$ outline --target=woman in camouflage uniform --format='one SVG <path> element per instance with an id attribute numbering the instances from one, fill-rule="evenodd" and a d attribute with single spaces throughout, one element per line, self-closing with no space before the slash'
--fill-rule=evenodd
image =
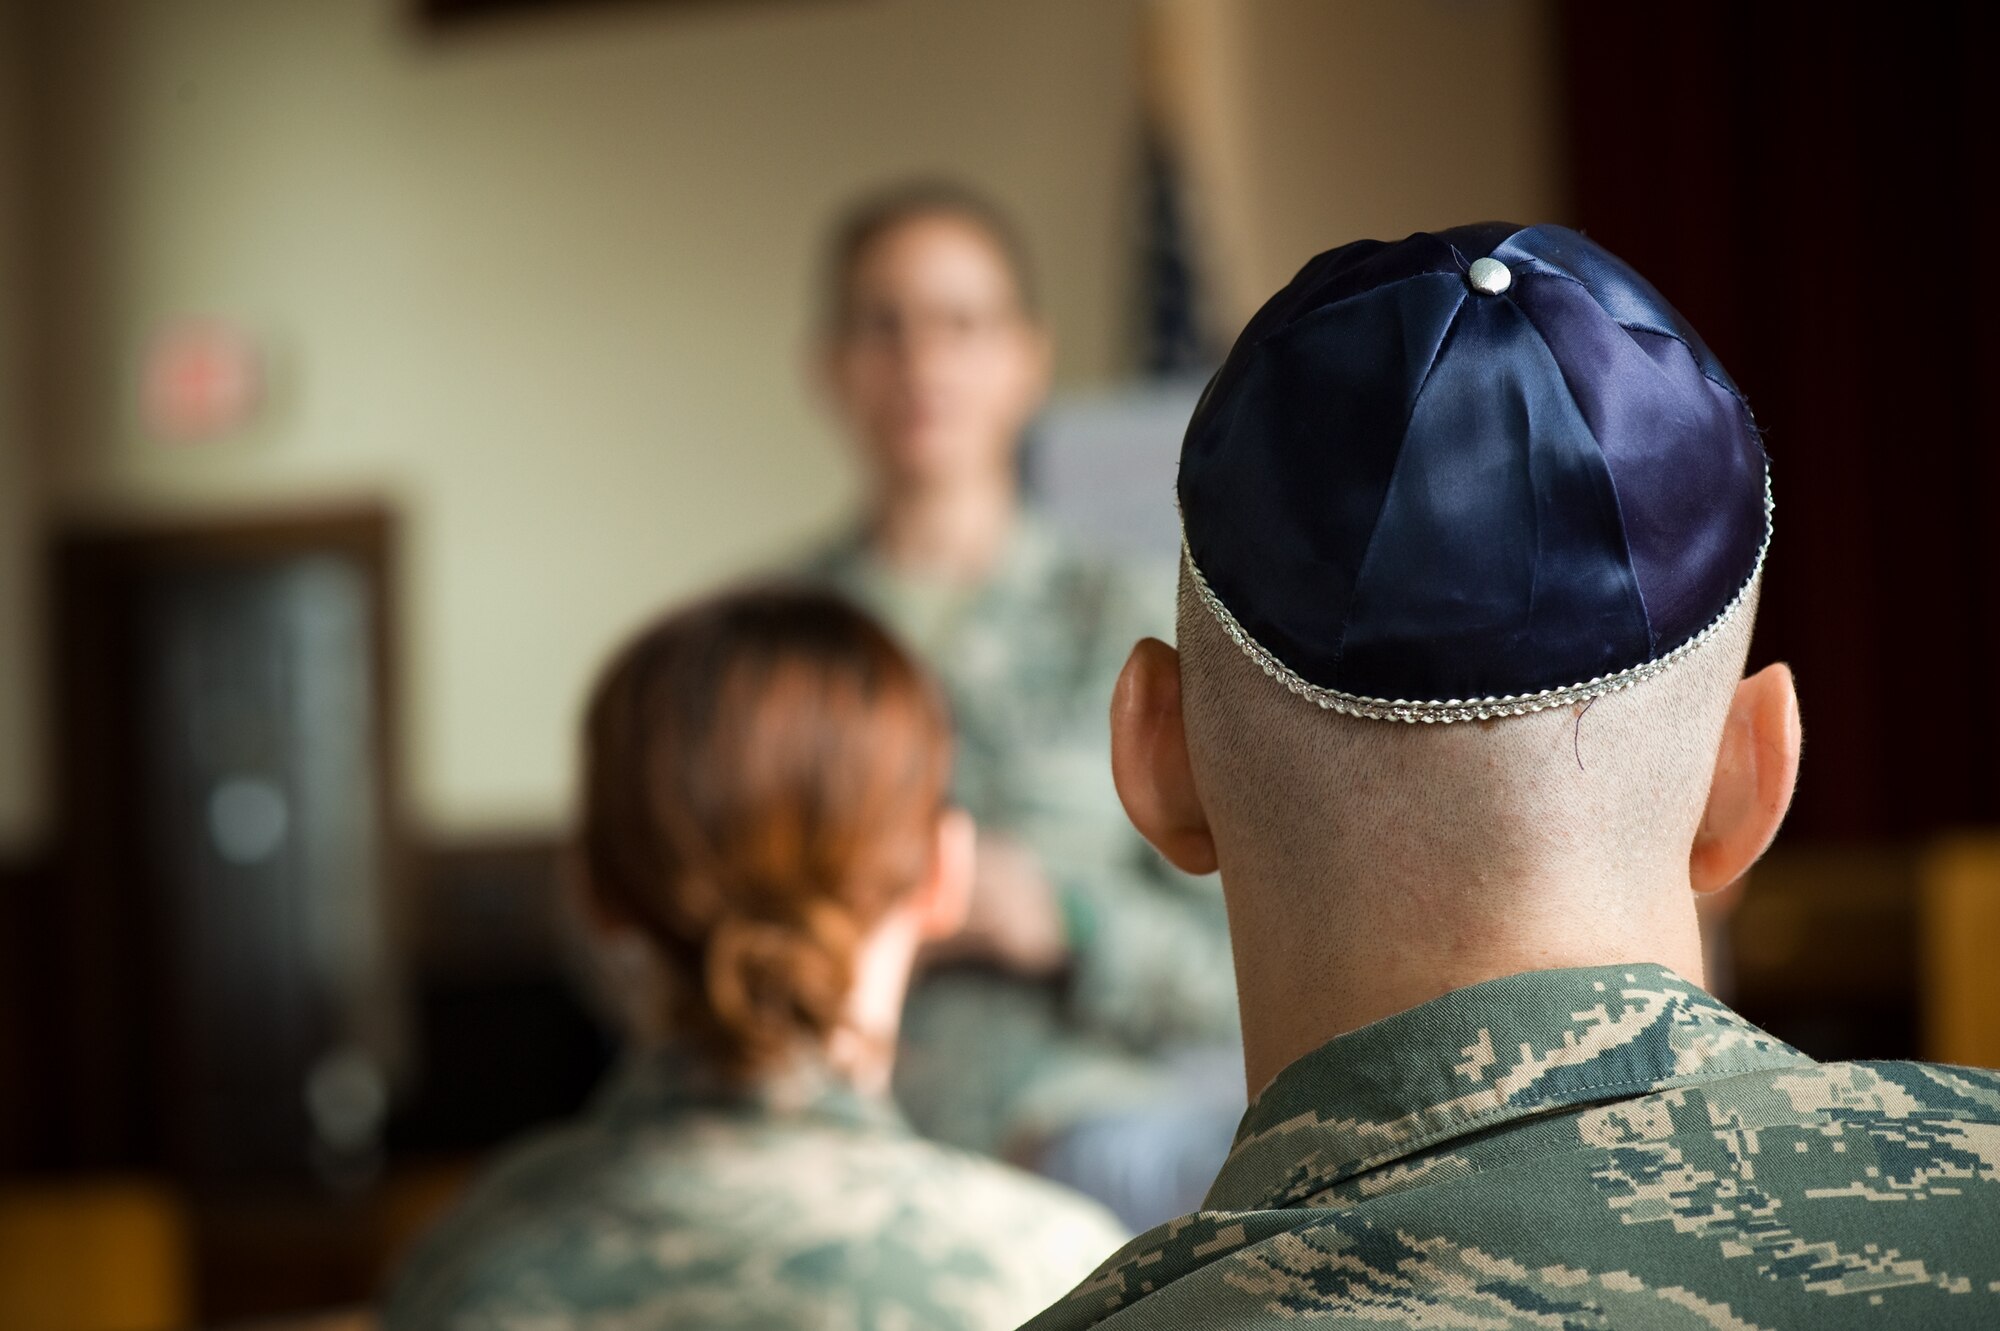
<path id="1" fill-rule="evenodd" d="M 1123 1239 L 1108 1214 L 1055 1186 L 914 1137 L 885 1099 L 903 994 L 918 946 L 956 930 L 965 913 L 974 851 L 970 820 L 946 803 L 952 749 L 941 699 L 922 670 L 863 613 L 828 594 L 773 589 L 729 595 L 671 617 L 627 646 L 598 685 L 586 722 L 580 880 L 587 911 L 623 962 L 638 1035 L 633 1056 L 585 1117 L 510 1152 L 410 1262 L 389 1303 L 390 1328 L 908 1327 L 1006 1329 L 1066 1289 Z"/>
<path id="2" fill-rule="evenodd" d="M 1052 351 L 1021 236 L 991 202 L 949 184 L 916 182 L 861 199 L 834 229 L 825 268 L 820 335 L 821 387 L 866 477 L 862 506 L 849 528 L 800 568 L 866 606 L 924 658 L 948 692 L 960 740 L 953 793 L 981 826 L 968 926 L 939 949 L 911 998 L 895 1092 L 917 1126 L 935 1139 L 1021 1161 L 1091 1192 L 1140 1228 L 1193 1207 L 1222 1161 L 1241 1110 L 1235 990 L 1222 898 L 1214 882 L 1176 873 L 1128 826 L 1111 782 L 1106 715 L 1116 674 L 1134 640 L 1168 630 L 1166 587 L 1148 602 L 1132 574 L 1079 547 L 1022 499 L 1022 435 L 1048 390 Z M 1167 486 L 1165 474 L 1133 484 Z"/>

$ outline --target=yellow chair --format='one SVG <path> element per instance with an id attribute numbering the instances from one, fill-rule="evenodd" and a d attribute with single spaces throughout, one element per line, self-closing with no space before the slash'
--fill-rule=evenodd
<path id="1" fill-rule="evenodd" d="M 0 1185 L 0 1327 L 56 1331 L 175 1331 L 193 1321 L 190 1225 L 173 1191 L 143 1180 L 81 1179 Z"/>
<path id="2" fill-rule="evenodd" d="M 2000 836 L 1969 834 L 1939 842 L 1924 859 L 1920 877 L 1920 989 L 1925 1057 L 1934 1061 L 2000 1069 Z"/>

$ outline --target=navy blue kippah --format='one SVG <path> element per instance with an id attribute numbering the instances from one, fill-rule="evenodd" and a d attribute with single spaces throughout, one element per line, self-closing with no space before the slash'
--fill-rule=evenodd
<path id="1" fill-rule="evenodd" d="M 1374 719 L 1444 722 L 1514 715 L 1593 698 L 1658 673 L 1729 620 L 1760 570 L 1771 528 L 1767 458 L 1746 402 L 1700 338 L 1640 275 L 1581 235 L 1560 227 L 1486 223 L 1389 242 L 1361 241 L 1317 256 L 1250 321 L 1197 407 L 1183 443 L 1178 484 L 1187 563 L 1200 597 L 1231 637 L 1271 675 L 1322 707 Z"/>

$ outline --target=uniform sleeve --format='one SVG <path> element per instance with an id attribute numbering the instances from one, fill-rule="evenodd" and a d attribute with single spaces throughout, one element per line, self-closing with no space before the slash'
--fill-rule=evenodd
<path id="1" fill-rule="evenodd" d="M 1053 871 L 1070 929 L 1073 958 L 1071 1004 L 1080 1024 L 1137 1048 L 1235 1039 L 1237 1034 L 1236 991 L 1222 899 L 1215 879 L 1192 879 L 1168 867 L 1134 832 L 1124 860 Z"/>
<path id="2" fill-rule="evenodd" d="M 1129 574 L 1106 569 L 1079 583 L 1066 601 L 1079 656 L 1078 717 L 1064 741 L 1045 747 L 1032 760 L 1037 767 L 1031 803 L 1042 810 L 1038 832 L 1028 836 L 1061 896 L 1073 954 L 1070 1001 L 1079 1026 L 1133 1048 L 1236 1039 L 1238 1031 L 1236 997 L 1224 906 L 1218 878 L 1192 878 L 1170 867 L 1128 823 L 1110 779 L 1108 712 L 1112 687 L 1134 642 L 1145 635 L 1168 636 L 1171 589 L 1144 588 Z"/>

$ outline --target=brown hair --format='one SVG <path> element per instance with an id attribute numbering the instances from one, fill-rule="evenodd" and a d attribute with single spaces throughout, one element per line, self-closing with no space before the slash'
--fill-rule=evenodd
<path id="1" fill-rule="evenodd" d="M 585 727 L 581 861 L 586 889 L 603 912 L 643 932 L 667 979 L 665 1019 L 672 1034 L 729 1076 L 753 1078 L 802 1045 L 826 1045 L 839 1026 L 861 940 L 882 915 L 917 884 L 929 865 L 950 779 L 950 731 L 944 707 L 928 675 L 875 621 L 843 600 L 820 591 L 769 587 L 725 594 L 667 617 L 624 648 L 607 668 L 590 701 Z"/>
<path id="2" fill-rule="evenodd" d="M 835 335 L 843 330 L 849 317 L 852 278 L 862 256 L 879 239 L 907 223 L 931 217 L 947 217 L 970 224 L 992 244 L 1011 276 L 1022 311 L 1032 318 L 1038 316 L 1039 304 L 1032 262 L 1020 231 L 1005 210 L 984 195 L 956 183 L 940 180 L 916 180 L 895 185 L 866 196 L 850 206 L 835 224 L 824 264 L 822 307 L 825 329 Z"/>

